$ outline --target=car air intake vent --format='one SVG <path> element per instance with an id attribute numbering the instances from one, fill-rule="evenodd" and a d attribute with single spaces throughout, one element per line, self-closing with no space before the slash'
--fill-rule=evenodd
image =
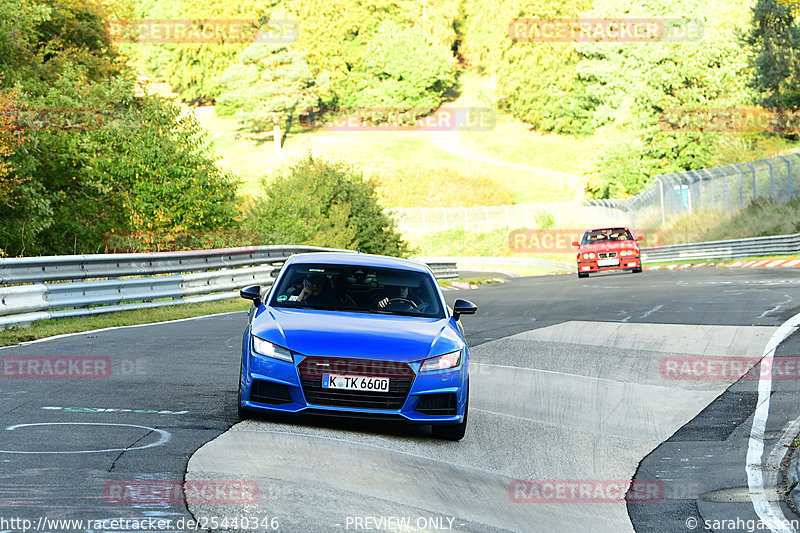
<path id="1" fill-rule="evenodd" d="M 292 403 L 289 387 L 286 385 L 260 380 L 254 380 L 251 388 L 250 401 L 264 404 L 279 405 Z"/>
<path id="2" fill-rule="evenodd" d="M 451 416 L 457 414 L 457 398 L 455 393 L 441 393 L 425 395 L 421 397 L 415 410 L 422 414 L 433 416 Z"/>

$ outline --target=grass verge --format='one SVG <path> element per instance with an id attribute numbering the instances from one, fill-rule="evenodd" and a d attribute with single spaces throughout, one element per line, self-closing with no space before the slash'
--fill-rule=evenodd
<path id="1" fill-rule="evenodd" d="M 227 312 L 240 311 L 248 311 L 250 302 L 237 298 L 228 300 L 145 309 L 115 312 L 101 315 L 85 317 L 75 317 L 37 321 L 27 327 L 14 327 L 0 331 L 0 346 L 8 346 L 57 335 L 115 327 L 160 322 Z"/>

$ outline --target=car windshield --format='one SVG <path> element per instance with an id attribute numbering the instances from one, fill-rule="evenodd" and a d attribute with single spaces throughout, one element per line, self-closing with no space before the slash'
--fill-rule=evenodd
<path id="1" fill-rule="evenodd" d="M 346 265 L 320 264 L 293 264 L 288 266 L 271 294 L 270 305 L 274 307 L 293 308 L 307 308 L 359 313 L 382 314 L 443 318 L 444 313 L 433 279 L 426 273 L 401 269 Z"/>
<path id="2" fill-rule="evenodd" d="M 584 234 L 581 243 L 582 245 L 600 243 L 614 241 L 623 241 L 634 240 L 628 229 L 624 228 L 607 228 L 609 229 L 604 229 L 588 231 Z"/>

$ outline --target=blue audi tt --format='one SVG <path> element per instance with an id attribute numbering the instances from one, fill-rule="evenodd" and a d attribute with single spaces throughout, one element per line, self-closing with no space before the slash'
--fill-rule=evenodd
<path id="1" fill-rule="evenodd" d="M 311 413 L 353 417 L 393 418 L 419 424 L 430 424 L 435 437 L 453 440 L 463 439 L 467 423 L 469 387 L 469 354 L 459 316 L 476 313 L 477 307 L 469 301 L 458 299 L 450 310 L 428 265 L 400 259 L 366 254 L 325 252 L 294 255 L 287 260 L 267 294 L 257 285 L 240 290 L 242 297 L 253 301 L 244 335 L 238 407 L 242 418 L 253 412 Z"/>

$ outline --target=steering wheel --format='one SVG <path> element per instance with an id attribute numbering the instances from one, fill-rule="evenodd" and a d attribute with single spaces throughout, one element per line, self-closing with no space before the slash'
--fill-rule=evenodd
<path id="1" fill-rule="evenodd" d="M 397 298 L 393 298 L 389 299 L 386 305 L 388 306 L 389 304 L 397 302 L 410 304 L 414 309 L 418 309 L 418 307 L 416 303 L 412 300 L 406 298 L 398 297 Z"/>

